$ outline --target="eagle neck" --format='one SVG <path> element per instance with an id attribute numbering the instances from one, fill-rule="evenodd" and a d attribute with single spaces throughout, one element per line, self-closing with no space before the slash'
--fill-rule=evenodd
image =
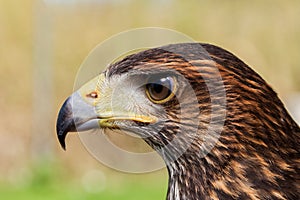
<path id="1" fill-rule="evenodd" d="M 204 174 L 205 172 L 200 169 L 191 169 L 191 167 L 185 166 L 185 165 L 174 162 L 175 163 L 171 163 L 167 166 L 169 174 L 169 182 L 168 187 L 167 200 L 192 200 L 205 199 L 205 195 L 207 197 L 206 193 L 208 188 L 204 182 L 201 182 L 205 179 L 200 178 L 205 176 Z M 198 166 L 202 166 L 200 165 L 195 165 Z"/>

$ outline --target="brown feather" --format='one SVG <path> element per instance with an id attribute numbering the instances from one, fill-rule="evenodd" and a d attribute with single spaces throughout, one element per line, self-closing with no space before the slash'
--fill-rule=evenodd
<path id="1" fill-rule="evenodd" d="M 106 72 L 108 76 L 135 71 L 142 72 L 174 70 L 186 78 L 196 93 L 200 115 L 194 112 L 194 106 L 185 106 L 185 110 L 181 110 L 179 102 L 176 98 L 164 104 L 170 120 L 163 124 L 159 133 L 145 139 L 146 142 L 160 153 L 165 160 L 170 174 L 169 183 L 169 189 L 167 199 L 172 200 L 176 199 L 174 191 L 178 188 L 181 199 L 300 199 L 300 152 L 299 148 L 300 136 L 299 126 L 295 123 L 274 91 L 259 75 L 238 58 L 229 52 L 214 45 L 191 43 L 189 44 L 178 44 L 155 48 L 131 55 L 109 67 Z M 207 134 L 207 128 L 211 119 L 218 120 L 222 112 L 226 112 L 226 118 L 222 133 L 214 148 L 204 157 L 199 157 L 200 147 L 203 141 L 203 135 Z M 216 66 L 222 78 L 226 94 L 226 106 L 219 105 L 216 112 L 212 113 L 212 108 L 211 99 L 205 80 L 212 80 L 215 87 L 216 97 L 222 88 L 216 81 Z M 194 130 L 198 130 L 196 138 L 185 152 L 177 160 L 173 161 L 172 157 L 181 147 Z M 172 141 L 176 136 L 180 139 L 178 145 L 170 148 L 168 152 L 159 152 L 160 148 Z M 189 127 L 191 117 L 199 119 L 199 127 Z M 181 96 L 186 96 L 184 103 L 194 105 L 188 97 L 190 91 L 183 91 Z M 180 126 L 185 126 L 185 133 L 180 133 Z"/>

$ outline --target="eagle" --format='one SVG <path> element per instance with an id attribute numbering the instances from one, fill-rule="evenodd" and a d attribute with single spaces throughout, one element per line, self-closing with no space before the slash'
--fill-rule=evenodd
<path id="1" fill-rule="evenodd" d="M 168 189 L 166 197 L 169 200 L 224 199 L 285 199 L 293 200 L 300 199 L 300 150 L 299 146 L 300 138 L 300 128 L 290 115 L 276 93 L 265 81 L 261 76 L 233 54 L 212 44 L 196 43 L 178 43 L 152 48 L 132 54 L 108 66 L 106 70 L 74 92 L 63 104 L 59 112 L 56 126 L 58 139 L 61 145 L 65 150 L 65 139 L 68 132 L 77 132 L 94 129 L 109 130 L 121 130 L 128 131 L 140 137 L 162 157 L 169 173 Z"/>

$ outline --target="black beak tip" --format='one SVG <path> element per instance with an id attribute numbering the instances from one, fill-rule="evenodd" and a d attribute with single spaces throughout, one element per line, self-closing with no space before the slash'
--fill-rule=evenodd
<path id="1" fill-rule="evenodd" d="M 63 149 L 66 150 L 66 146 L 65 139 L 67 135 L 68 132 L 67 131 L 64 125 L 65 124 L 64 121 L 60 121 L 61 119 L 62 118 L 58 118 L 57 123 L 56 132 L 57 130 L 57 137 L 60 144 Z"/>
<path id="2" fill-rule="evenodd" d="M 68 98 L 64 103 L 61 108 L 58 115 L 56 127 L 57 136 L 60 144 L 63 149 L 66 150 L 66 146 L 65 139 L 67 135 L 68 132 L 73 130 L 75 127 L 75 123 L 74 123 L 72 111 L 70 102 L 70 98 Z"/>
<path id="3" fill-rule="evenodd" d="M 58 139 L 60 144 L 64 151 L 65 149 L 66 151 L 66 142 L 65 144 L 66 133 L 60 132 L 58 134 Z"/>

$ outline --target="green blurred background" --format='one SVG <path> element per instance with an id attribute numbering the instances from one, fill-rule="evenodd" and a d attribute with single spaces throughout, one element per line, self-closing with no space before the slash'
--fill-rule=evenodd
<path id="1" fill-rule="evenodd" d="M 23 0 L 0 0 L 0 111 L 0 199 L 150 199 L 164 199 L 167 187 L 167 173 L 166 169 L 146 174 L 126 174 L 112 170 L 96 161 L 85 149 L 76 135 L 68 136 L 68 151 L 62 151 L 55 137 L 55 118 L 64 99 L 72 93 L 75 76 L 80 65 L 89 52 L 99 43 L 119 32 L 134 28 L 152 26 L 174 29 L 188 35 L 198 41 L 216 44 L 230 50 L 260 73 L 276 90 L 285 103 L 292 102 L 290 108 L 297 116 L 297 93 L 300 89 L 300 0 L 278 1 L 271 0 L 237 1 L 210 1 L 192 0 L 188 1 L 156 0 L 149 1 L 139 0 L 85 0 L 48 0 L 44 5 L 43 1 Z M 44 70 L 40 63 L 48 63 L 48 70 Z M 50 47 L 49 51 L 41 48 Z M 42 46 L 39 41 L 44 41 Z"/>

